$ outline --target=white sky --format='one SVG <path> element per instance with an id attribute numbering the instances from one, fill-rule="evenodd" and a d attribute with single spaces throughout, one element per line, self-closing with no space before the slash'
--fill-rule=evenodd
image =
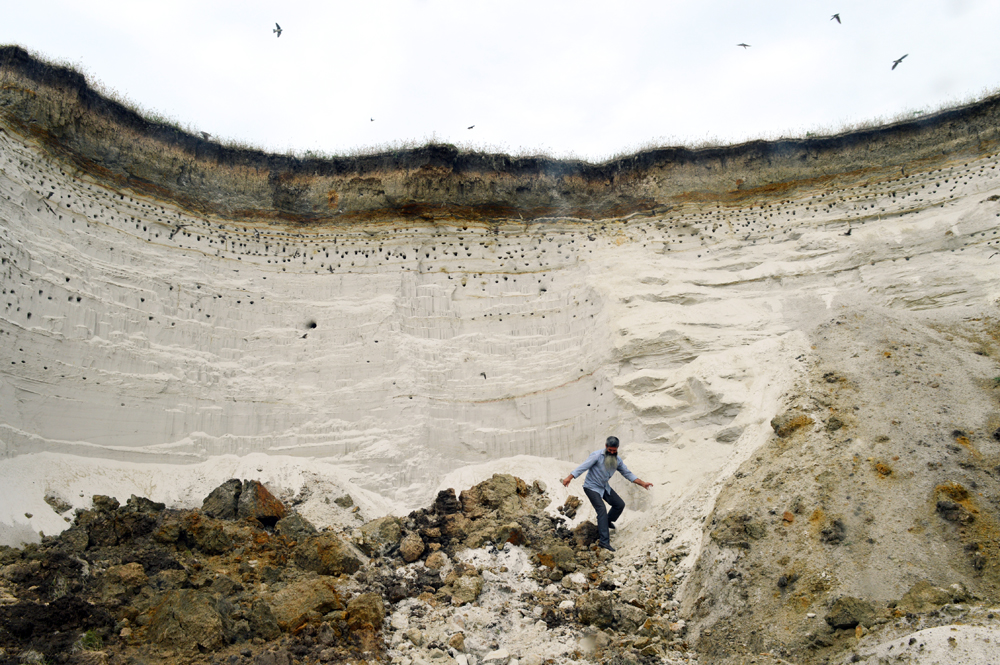
<path id="1" fill-rule="evenodd" d="M 1000 0 L 603 0 L 504 0 L 500 3 L 463 0 L 192 1 L 0 0 L 0 44 L 19 44 L 51 60 L 68 63 L 137 104 L 191 128 L 275 151 L 343 153 L 363 147 L 444 141 L 470 148 L 599 160 L 653 145 L 696 144 L 704 140 L 737 141 L 837 130 L 844 124 L 884 118 L 979 96 L 1000 84 Z M 276 21 L 285 30 L 279 39 L 271 32 Z M 891 72 L 892 61 L 905 54 L 910 56 Z M 839 12 L 844 23 L 829 20 Z"/>

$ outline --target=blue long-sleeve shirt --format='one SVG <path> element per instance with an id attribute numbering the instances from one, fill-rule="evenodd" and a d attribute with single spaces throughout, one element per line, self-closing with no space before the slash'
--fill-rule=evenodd
<path id="1" fill-rule="evenodd" d="M 614 471 L 608 472 L 605 468 L 603 463 L 605 451 L 601 449 L 592 453 L 579 467 L 572 472 L 572 477 L 577 478 L 586 471 L 587 475 L 583 487 L 597 492 L 603 495 L 609 488 L 608 484 L 615 471 L 619 472 L 631 482 L 636 480 L 637 476 L 629 470 L 620 457 L 617 458 L 617 465 Z"/>

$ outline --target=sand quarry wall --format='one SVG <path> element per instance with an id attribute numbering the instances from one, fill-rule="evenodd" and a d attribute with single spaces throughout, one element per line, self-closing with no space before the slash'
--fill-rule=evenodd
<path id="1" fill-rule="evenodd" d="M 799 371 L 796 358 L 809 350 L 808 327 L 838 307 L 860 301 L 900 309 L 987 307 L 997 298 L 997 205 L 1000 98 L 913 121 L 834 137 L 767 142 L 704 150 L 663 149 L 599 164 L 469 153 L 444 145 L 356 158 L 303 159 L 232 148 L 145 119 L 90 89 L 78 73 L 36 61 L 15 47 L 0 52 L 0 454 L 9 457 L 45 451 L 130 461 L 195 462 L 217 454 L 263 452 L 337 459 L 357 470 L 360 484 L 401 500 L 425 500 L 441 473 L 502 458 L 575 460 L 614 433 L 631 444 L 635 460 L 664 465 L 664 483 L 688 489 L 695 480 L 665 475 L 692 462 L 707 483 L 770 436 L 769 421 Z"/>

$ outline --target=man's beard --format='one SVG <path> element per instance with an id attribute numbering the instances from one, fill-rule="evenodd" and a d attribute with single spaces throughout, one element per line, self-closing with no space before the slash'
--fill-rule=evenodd
<path id="1" fill-rule="evenodd" d="M 611 472 L 615 471 L 617 467 L 618 461 L 617 456 L 609 453 L 605 453 L 604 458 L 604 467 L 606 471 Z"/>

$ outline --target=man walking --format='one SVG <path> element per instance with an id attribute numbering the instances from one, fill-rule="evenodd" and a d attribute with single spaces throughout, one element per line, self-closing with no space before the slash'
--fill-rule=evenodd
<path id="1" fill-rule="evenodd" d="M 597 513 L 600 547 L 609 551 L 616 551 L 610 544 L 609 529 L 615 528 L 614 522 L 621 514 L 625 507 L 625 503 L 609 484 L 610 479 L 617 470 L 630 481 L 648 490 L 653 483 L 644 482 L 628 469 L 618 456 L 619 440 L 613 435 L 607 438 L 605 449 L 596 451 L 589 456 L 587 460 L 562 481 L 563 486 L 568 486 L 573 479 L 586 472 L 587 476 L 583 486 L 584 491 Z M 610 514 L 606 511 L 605 502 L 612 506 Z"/>

